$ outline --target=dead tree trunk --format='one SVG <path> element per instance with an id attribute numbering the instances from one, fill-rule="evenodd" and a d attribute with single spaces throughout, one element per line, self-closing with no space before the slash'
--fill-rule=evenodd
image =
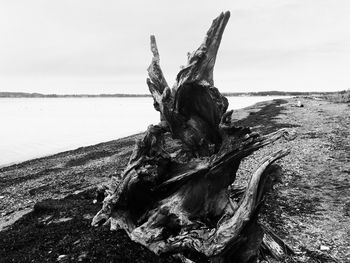
<path id="1" fill-rule="evenodd" d="M 121 180 L 112 180 L 102 208 L 94 218 L 91 225 L 98 225 L 106 221 L 110 222 L 112 229 L 124 229 L 132 240 L 142 244 L 157 254 L 167 253 L 182 254 L 190 258 L 196 255 L 218 262 L 253 262 L 260 255 L 268 253 L 277 258 L 292 252 L 277 237 L 257 223 L 258 209 L 267 190 L 266 184 L 276 171 L 270 167 L 272 163 L 288 154 L 290 150 L 283 150 L 273 153 L 265 158 L 250 179 L 246 189 L 229 189 L 236 177 L 236 173 L 242 159 L 260 148 L 277 140 L 287 133 L 283 130 L 264 136 L 251 132 L 250 128 L 236 127 L 231 121 L 231 111 L 227 112 L 228 101 L 214 86 L 213 73 L 216 57 L 224 29 L 231 15 L 227 11 L 214 20 L 203 42 L 198 49 L 188 56 L 188 63 L 178 74 L 174 86 L 170 89 L 162 73 L 155 37 L 151 35 L 151 48 L 153 58 L 148 70 L 147 84 L 154 100 L 154 106 L 161 116 L 161 123 L 149 126 L 143 138 L 138 141 Z"/>

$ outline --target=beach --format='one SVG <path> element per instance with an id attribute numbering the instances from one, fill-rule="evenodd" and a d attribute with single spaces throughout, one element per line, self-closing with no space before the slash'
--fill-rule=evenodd
<path id="1" fill-rule="evenodd" d="M 258 103 L 250 107 L 234 111 L 232 118 L 238 125 L 251 127 L 255 131 L 266 134 L 285 127 L 290 133 L 293 140 L 281 140 L 263 148 L 244 160 L 240 168 L 237 181 L 243 183 L 247 180 L 246 175 L 251 173 L 265 156 L 277 150 L 289 147 L 292 153 L 277 162 L 282 168 L 282 176 L 274 187 L 274 191 L 267 196 L 260 218 L 262 222 L 280 236 L 297 253 L 292 262 L 350 262 L 350 105 L 303 97 L 282 99 Z M 1 262 L 54 262 L 61 256 L 62 262 L 177 262 L 169 257 L 158 257 L 140 245 L 131 242 L 123 231 L 112 232 L 106 227 L 94 228 L 90 226 L 91 219 L 101 207 L 101 203 L 93 203 L 96 187 L 108 183 L 112 175 L 119 177 L 126 165 L 134 147 L 135 140 L 142 137 L 142 133 L 116 140 L 28 161 L 0 169 L 0 256 Z M 296 107 L 299 99 L 304 107 Z"/>

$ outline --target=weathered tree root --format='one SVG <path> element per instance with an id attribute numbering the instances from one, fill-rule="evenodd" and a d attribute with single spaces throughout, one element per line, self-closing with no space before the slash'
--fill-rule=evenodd
<path id="1" fill-rule="evenodd" d="M 112 180 L 102 208 L 94 218 L 92 226 L 107 222 L 111 224 L 111 229 L 124 229 L 132 240 L 142 244 L 157 254 L 167 253 L 190 257 L 198 255 L 217 262 L 254 262 L 258 256 L 269 255 L 278 259 L 293 252 L 275 234 L 258 224 L 257 217 L 264 195 L 269 189 L 269 182 L 276 171 L 272 164 L 289 153 L 289 149 L 278 151 L 264 158 L 257 170 L 253 173 L 245 190 L 239 189 L 233 193 L 235 198 L 231 198 L 230 186 L 234 183 L 241 160 L 261 148 L 287 135 L 287 130 L 282 130 L 263 136 L 253 132 L 249 128 L 237 127 L 231 121 L 232 111 L 226 112 L 229 103 L 214 86 L 213 71 L 217 53 L 225 27 L 230 15 L 228 11 L 215 18 L 201 46 L 188 57 L 188 64 L 179 72 L 174 88 L 169 88 L 161 70 L 158 50 L 154 36 L 151 36 L 151 50 L 153 54 L 152 62 L 148 69 L 149 78 L 147 83 L 154 100 L 154 108 L 160 112 L 161 123 L 149 126 L 143 138 L 137 142 L 135 148 L 127 166 L 119 180 Z"/>

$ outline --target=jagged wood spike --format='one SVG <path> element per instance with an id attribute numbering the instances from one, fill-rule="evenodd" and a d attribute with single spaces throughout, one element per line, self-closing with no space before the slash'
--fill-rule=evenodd
<path id="1" fill-rule="evenodd" d="M 150 41 L 151 51 L 153 55 L 151 64 L 148 68 L 148 74 L 151 81 L 153 83 L 159 94 L 162 94 L 164 90 L 168 85 L 166 81 L 160 66 L 160 58 L 158 48 L 156 42 L 155 36 L 151 34 Z"/>
<path id="2" fill-rule="evenodd" d="M 188 56 L 188 65 L 183 68 L 177 75 L 177 85 L 178 87 L 182 85 L 187 82 L 201 82 L 205 81 L 207 83 L 211 86 L 214 86 L 213 72 L 215 64 L 217 54 L 221 41 L 224 30 L 228 21 L 230 17 L 230 12 L 227 12 L 219 14 L 221 15 L 215 19 L 207 33 L 203 42 L 198 49 Z"/>

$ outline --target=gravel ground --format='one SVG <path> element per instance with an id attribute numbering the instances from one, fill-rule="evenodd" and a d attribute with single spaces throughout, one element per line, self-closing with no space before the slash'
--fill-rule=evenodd
<path id="1" fill-rule="evenodd" d="M 278 234 L 297 252 L 297 256 L 289 262 L 350 262 L 350 107 L 346 104 L 337 104 L 318 100 L 298 98 L 298 99 L 291 99 L 280 104 L 281 111 L 275 116 L 270 115 L 268 105 L 258 112 L 253 108 L 253 115 L 255 119 L 247 118 L 239 122 L 243 125 L 249 125 L 264 133 L 272 132 L 279 128 L 286 128 L 297 136 L 292 141 L 282 140 L 266 147 L 257 152 L 242 164 L 241 169 L 245 173 L 255 167 L 264 156 L 279 149 L 287 147 L 291 148 L 291 154 L 279 161 L 283 171 L 283 176 L 280 183 L 276 185 L 274 191 L 267 198 L 261 220 Z M 305 107 L 295 107 L 299 99 Z"/>

